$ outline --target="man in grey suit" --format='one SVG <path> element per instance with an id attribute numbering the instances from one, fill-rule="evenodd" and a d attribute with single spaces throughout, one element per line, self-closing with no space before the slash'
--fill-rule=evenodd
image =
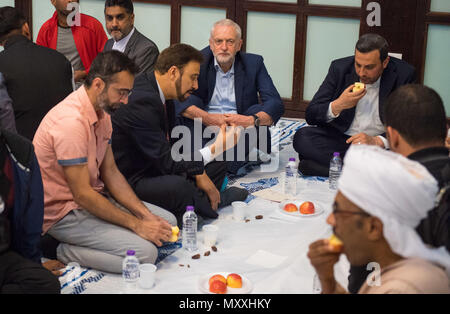
<path id="1" fill-rule="evenodd" d="M 109 34 L 112 38 L 107 41 L 103 51 L 117 50 L 121 51 L 134 61 L 139 68 L 138 74 L 149 71 L 152 71 L 157 58 L 159 54 L 158 48 L 154 42 L 143 35 L 134 27 L 134 8 L 131 0 L 105 0 L 105 13 L 106 27 Z"/>

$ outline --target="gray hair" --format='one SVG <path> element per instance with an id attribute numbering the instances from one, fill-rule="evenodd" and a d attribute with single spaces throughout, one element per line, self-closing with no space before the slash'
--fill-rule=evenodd
<path id="1" fill-rule="evenodd" d="M 239 41 L 242 37 L 242 32 L 240 26 L 236 23 L 230 19 L 223 19 L 221 20 L 220 20 L 215 23 L 214 24 L 211 30 L 210 35 L 211 39 L 213 37 L 213 33 L 216 27 L 219 26 L 232 26 L 235 30 L 237 37 L 237 38 Z"/>

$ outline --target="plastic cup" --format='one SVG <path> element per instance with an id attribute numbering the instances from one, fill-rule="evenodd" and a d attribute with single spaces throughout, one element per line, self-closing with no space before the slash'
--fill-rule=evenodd
<path id="1" fill-rule="evenodd" d="M 144 289 L 149 289 L 153 287 L 155 283 L 155 273 L 157 269 L 155 265 L 147 263 L 148 264 L 141 264 L 139 267 L 140 273 L 139 282 L 139 286 Z"/>
<path id="2" fill-rule="evenodd" d="M 206 247 L 210 247 L 215 245 L 217 241 L 218 234 L 219 228 L 215 225 L 204 225 L 202 229 L 204 233 L 204 244 Z"/>
<path id="3" fill-rule="evenodd" d="M 245 219 L 246 213 L 247 204 L 245 202 L 239 201 L 234 201 L 236 202 L 232 202 L 233 214 L 233 218 L 238 221 L 241 221 Z"/>

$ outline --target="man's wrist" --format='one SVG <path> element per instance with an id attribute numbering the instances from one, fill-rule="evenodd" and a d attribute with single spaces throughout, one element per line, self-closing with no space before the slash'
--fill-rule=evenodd
<path id="1" fill-rule="evenodd" d="M 339 116 L 342 111 L 340 101 L 339 103 L 339 99 L 336 100 L 331 103 L 331 110 L 334 116 Z"/>
<path id="2" fill-rule="evenodd" d="M 323 278 L 319 276 L 319 279 L 321 283 L 322 289 L 322 293 L 325 294 L 331 294 L 335 293 L 336 288 L 337 284 L 335 279 L 336 278 L 332 277 Z"/>

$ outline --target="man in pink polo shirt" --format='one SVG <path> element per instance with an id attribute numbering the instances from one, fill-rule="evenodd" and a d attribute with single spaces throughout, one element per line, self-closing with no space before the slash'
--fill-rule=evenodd
<path id="1" fill-rule="evenodd" d="M 48 113 L 40 124 L 33 141 L 40 166 L 44 185 L 44 205 L 45 209 L 43 230 L 62 243 L 57 248 L 57 258 L 64 263 L 74 262 L 103 271 L 120 273 L 122 268 L 122 260 L 127 250 L 133 249 L 142 263 L 155 263 L 158 254 L 157 247 L 171 238 L 171 225 L 177 225 L 176 218 L 166 210 L 140 201 L 116 166 L 110 143 L 112 128 L 109 114 L 128 102 L 137 68 L 129 58 L 117 51 L 109 51 L 98 55 L 92 64 L 90 71 L 83 86 L 71 94 Z"/>

